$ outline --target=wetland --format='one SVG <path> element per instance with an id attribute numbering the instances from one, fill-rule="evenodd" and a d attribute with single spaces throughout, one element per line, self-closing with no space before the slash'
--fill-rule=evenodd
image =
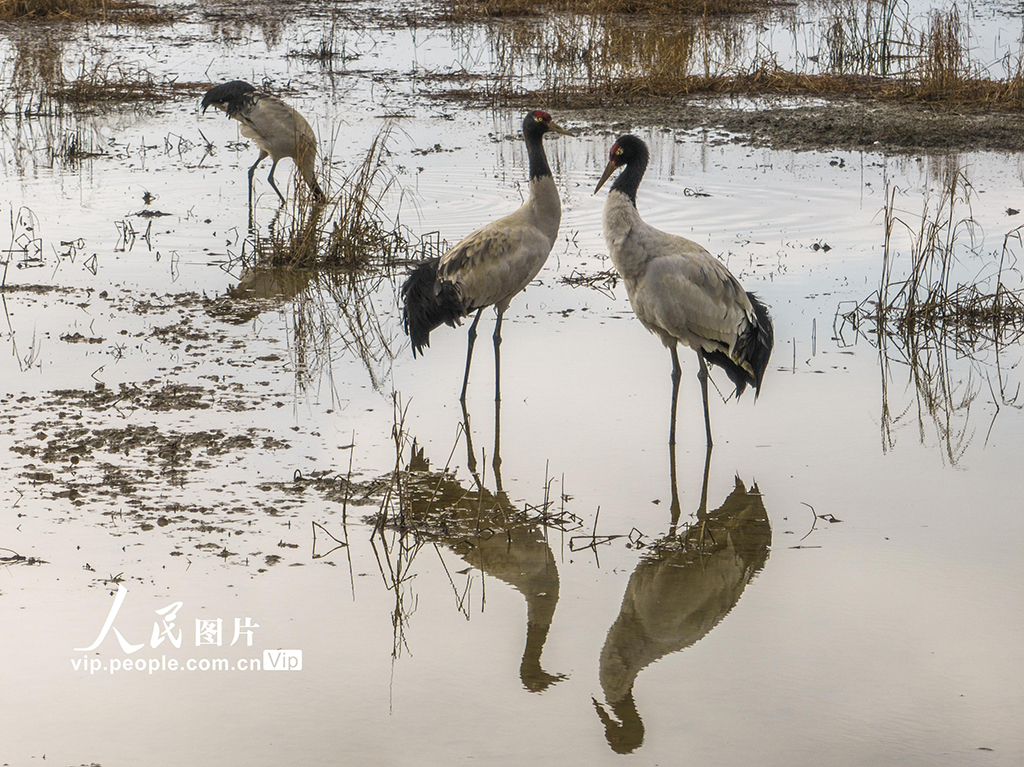
<path id="1" fill-rule="evenodd" d="M 1022 246 L 1021 17 L 1011 4 L 801 3 L 693 16 L 657 8 L 525 10 L 498 3 L 402 4 L 217 3 L 68 7 L 51 16 L 26 3 L 0 4 L 0 200 L 4 360 L 0 365 L 0 649 L 6 694 L 0 698 L 0 764 L 335 764 L 390 765 L 622 763 L 1019 765 L 1024 758 L 1024 511 L 1014 479 L 1024 453 Z M 646 222 L 704 245 L 771 308 L 776 340 L 760 396 L 735 399 L 722 372 L 712 372 L 713 451 L 706 450 L 696 359 L 683 349 L 676 450 L 669 450 L 670 358 L 636 319 L 601 235 L 604 192 L 593 193 L 615 138 L 630 131 L 647 141 L 652 158 L 636 204 Z M 501 403 L 494 402 L 493 311 L 485 310 L 465 404 L 459 402 L 468 326 L 439 328 L 415 360 L 403 329 L 401 286 L 411 266 L 518 206 L 528 193 L 523 113 L 543 108 L 572 133 L 544 139 L 563 210 L 558 238 L 538 278 L 512 301 L 502 328 Z M 301 111 L 317 134 L 325 207 L 313 206 L 289 159 L 276 168 L 283 206 L 259 166 L 250 209 L 246 176 L 259 151 L 222 113 L 198 107 L 207 88 L 236 78 L 257 84 Z"/>

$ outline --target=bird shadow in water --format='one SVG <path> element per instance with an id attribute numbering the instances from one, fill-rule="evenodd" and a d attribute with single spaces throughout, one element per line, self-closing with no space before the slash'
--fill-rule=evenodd
<path id="1" fill-rule="evenodd" d="M 718 508 L 709 512 L 706 507 L 712 449 L 707 448 L 700 504 L 693 522 L 679 527 L 680 508 L 676 479 L 674 446 L 670 447 L 672 498 L 669 532 L 653 542 L 629 579 L 618 616 L 608 632 L 599 662 L 599 678 L 607 706 L 592 700 L 612 751 L 630 754 L 643 744 L 645 729 L 632 692 L 638 673 L 664 656 L 688 648 L 708 634 L 735 607 L 746 586 L 766 564 L 771 542 L 771 526 L 756 483 L 748 488 L 737 475 L 734 488 Z"/>
<path id="2" fill-rule="evenodd" d="M 463 402 L 463 429 L 468 455 L 468 467 L 473 478 L 469 486 L 464 486 L 449 471 L 431 471 L 422 450 L 413 445 L 413 456 L 409 464 L 410 473 L 418 475 L 410 485 L 406 520 L 432 540 L 454 552 L 485 579 L 489 576 L 507 584 L 523 595 L 527 606 L 527 624 L 526 641 L 520 665 L 520 678 L 524 687 L 531 692 L 542 692 L 567 676 L 545 671 L 540 662 L 559 597 L 559 577 L 555 559 L 549 545 L 544 526 L 538 518 L 514 507 L 503 490 L 500 471 L 499 408 L 496 403 L 494 456 L 495 492 L 488 490 L 479 474 L 466 407 Z"/>

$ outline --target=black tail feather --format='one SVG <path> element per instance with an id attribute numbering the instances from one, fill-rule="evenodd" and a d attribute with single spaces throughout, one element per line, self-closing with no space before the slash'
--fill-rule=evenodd
<path id="1" fill-rule="evenodd" d="M 737 397 L 741 396 L 748 384 L 755 388 L 755 399 L 759 394 L 762 382 L 774 343 L 774 328 L 766 306 L 753 293 L 747 292 L 756 319 L 738 338 L 734 350 L 735 356 L 750 365 L 753 375 L 722 351 L 703 352 L 704 358 L 707 362 L 721 367 L 735 386 Z"/>
<path id="2" fill-rule="evenodd" d="M 753 293 L 747 292 L 755 315 L 756 324 L 751 331 L 741 342 L 745 342 L 741 351 L 741 356 L 748 361 L 754 372 L 755 399 L 759 394 L 762 382 L 774 344 L 774 327 L 767 308 Z"/>
<path id="3" fill-rule="evenodd" d="M 432 258 L 420 263 L 410 274 L 402 286 L 403 306 L 403 326 L 406 334 L 410 337 L 414 356 L 422 353 L 424 348 L 429 346 L 429 333 L 444 323 L 455 328 L 466 313 L 458 289 L 453 283 L 437 280 L 439 258 Z"/>

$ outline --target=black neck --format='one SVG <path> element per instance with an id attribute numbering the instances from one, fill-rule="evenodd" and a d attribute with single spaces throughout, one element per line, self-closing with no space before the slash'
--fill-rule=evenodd
<path id="1" fill-rule="evenodd" d="M 533 180 L 552 175 L 546 156 L 543 144 L 543 136 L 546 131 L 542 128 L 540 123 L 534 122 L 524 133 L 528 153 L 529 165 L 529 179 Z"/>
<path id="2" fill-rule="evenodd" d="M 636 156 L 627 163 L 624 170 L 620 173 L 613 183 L 611 189 L 616 190 L 628 196 L 635 207 L 637 190 L 645 173 L 649 157 L 646 147 L 641 146 Z"/>

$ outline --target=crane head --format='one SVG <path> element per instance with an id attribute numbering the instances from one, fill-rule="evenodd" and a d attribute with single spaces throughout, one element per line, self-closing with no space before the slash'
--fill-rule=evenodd
<path id="1" fill-rule="evenodd" d="M 234 80 L 211 88 L 205 94 L 201 105 L 203 114 L 211 106 L 221 109 L 230 116 L 238 112 L 244 104 L 245 97 L 257 90 L 251 84 L 240 80 Z"/>
<path id="2" fill-rule="evenodd" d="M 550 114 L 542 110 L 535 110 L 526 115 L 523 128 L 525 133 L 533 131 L 538 131 L 542 134 L 551 131 L 565 135 L 572 135 L 568 130 L 554 123 Z"/>
<path id="3" fill-rule="evenodd" d="M 612 146 L 609 153 L 609 161 L 595 189 L 596 194 L 616 169 L 636 161 L 641 161 L 645 166 L 648 153 L 647 147 L 642 140 L 630 133 L 619 138 Z"/>

